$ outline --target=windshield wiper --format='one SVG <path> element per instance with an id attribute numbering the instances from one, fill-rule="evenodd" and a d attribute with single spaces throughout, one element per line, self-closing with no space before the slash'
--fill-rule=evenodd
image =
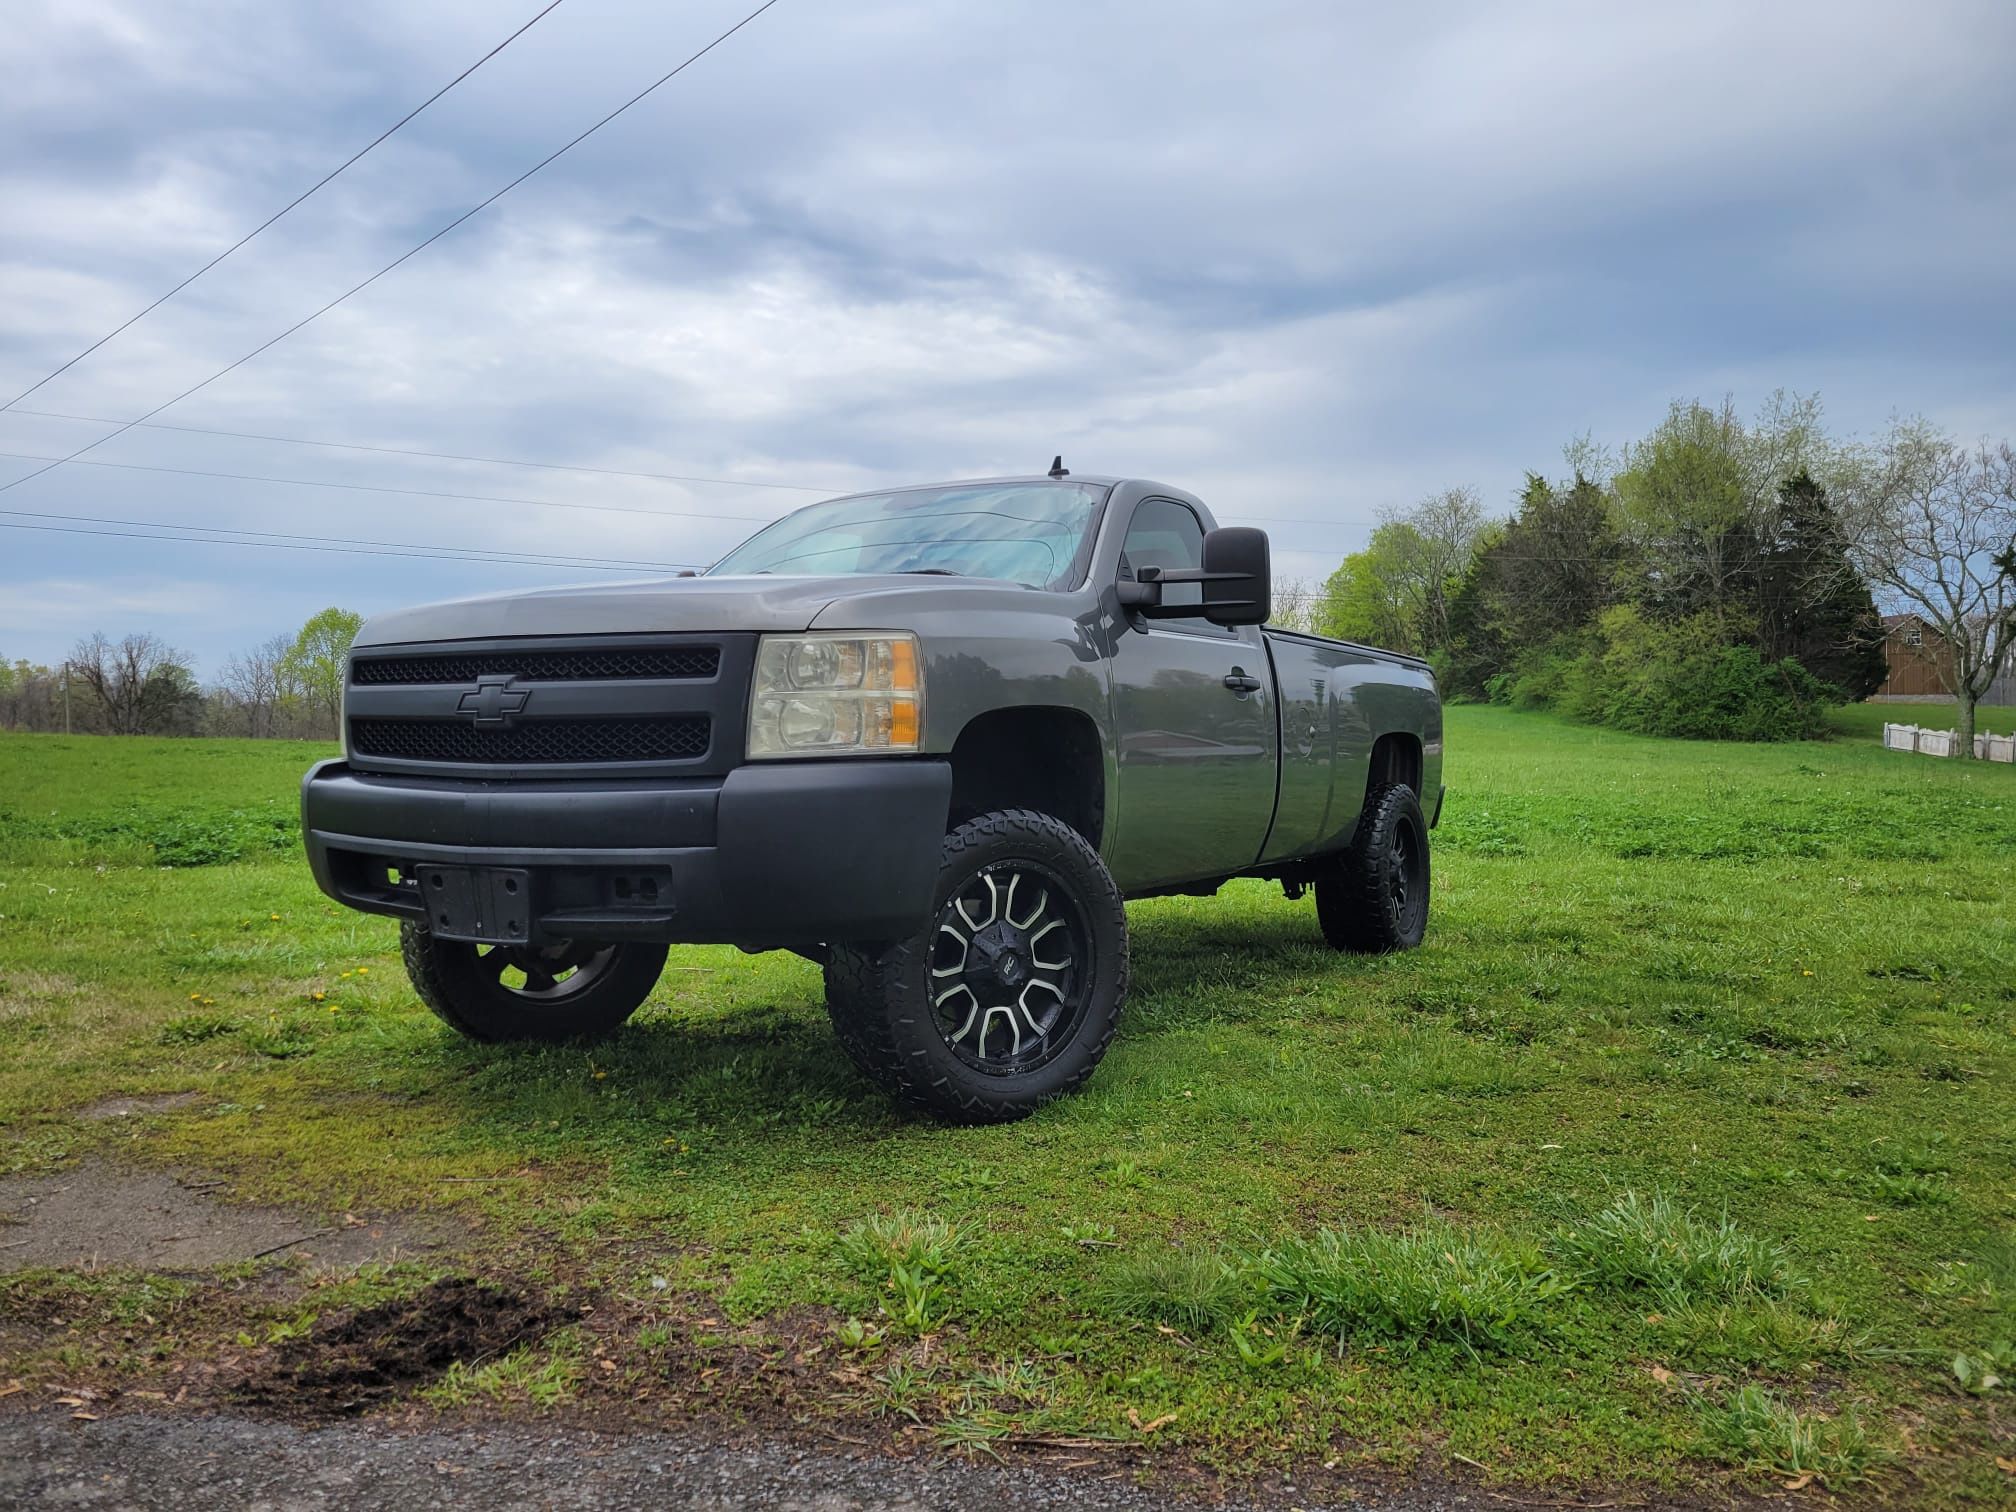
<path id="1" fill-rule="evenodd" d="M 898 569 L 895 575 L 929 575 L 962 576 L 966 574 L 950 569 L 931 567 L 915 569 Z"/>

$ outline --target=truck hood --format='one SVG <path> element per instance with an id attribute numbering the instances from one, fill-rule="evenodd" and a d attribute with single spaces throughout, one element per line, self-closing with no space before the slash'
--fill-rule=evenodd
<path id="1" fill-rule="evenodd" d="M 924 587 L 940 590 L 977 581 L 908 575 L 809 577 L 762 576 L 678 578 L 538 590 L 469 598 L 379 614 L 366 621 L 355 642 L 361 646 L 517 637 L 678 632 L 791 631 L 808 629 L 823 610 L 839 599 Z"/>

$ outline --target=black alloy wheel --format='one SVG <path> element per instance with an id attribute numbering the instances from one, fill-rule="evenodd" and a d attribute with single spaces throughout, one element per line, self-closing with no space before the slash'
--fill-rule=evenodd
<path id="1" fill-rule="evenodd" d="M 1327 943 L 1338 949 L 1362 953 L 1382 953 L 1418 947 L 1424 939 L 1429 915 L 1431 874 L 1427 824 L 1412 788 L 1402 783 L 1376 788 L 1368 796 L 1350 846 L 1335 859 L 1315 887 L 1319 925 Z"/>
<path id="2" fill-rule="evenodd" d="M 614 1031 L 649 997 L 663 970 L 668 948 L 660 944 L 566 941 L 545 945 L 488 945 L 437 938 L 415 924 L 401 925 L 402 955 L 410 978 L 423 1002 L 445 1022 L 467 1037 L 483 1042 L 520 1041 L 555 1042 L 598 1037 Z"/>
<path id="3" fill-rule="evenodd" d="M 980 870 L 951 897 L 939 914 L 931 958 L 932 1004 L 947 1046 L 968 1066 L 993 1077 L 1025 1073 L 1046 1064 L 1069 1040 L 1085 1010 L 1084 978 L 1079 968 L 1090 950 L 1085 912 L 1059 877 L 1036 862 L 1018 860 L 995 863 Z"/>
<path id="4" fill-rule="evenodd" d="M 933 909 L 916 935 L 887 944 L 835 944 L 824 968 L 828 1006 L 840 1043 L 857 1066 L 893 1096 L 946 1122 L 983 1123 L 1013 1120 L 1084 1084 L 1111 1044 L 1129 983 L 1128 939 L 1123 899 L 1094 846 L 1062 820 L 1036 811 L 1013 809 L 979 815 L 945 836 Z"/>

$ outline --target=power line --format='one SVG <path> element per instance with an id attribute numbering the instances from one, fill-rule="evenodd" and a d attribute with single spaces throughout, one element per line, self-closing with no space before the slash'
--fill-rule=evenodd
<path id="1" fill-rule="evenodd" d="M 473 561 L 493 558 L 522 559 L 546 565 L 599 564 L 629 569 L 649 566 L 682 569 L 702 564 L 564 554 L 519 552 L 498 548 L 471 548 L 357 538 L 265 531 L 242 527 L 210 527 L 192 523 L 121 519 L 66 513 L 0 509 L 0 516 L 54 520 L 213 534 L 261 537 L 277 540 L 376 546 L 415 550 L 456 552 Z"/>
<path id="2" fill-rule="evenodd" d="M 544 8 L 352 156 L 298 196 L 148 305 L 9 401 L 0 410 L 9 409 L 125 331 L 236 252 L 375 149 L 554 10 L 563 0 L 552 0 Z"/>
<path id="3" fill-rule="evenodd" d="M 680 483 L 794 491 L 833 495 L 848 492 L 843 488 L 638 471 L 580 464 L 569 464 L 465 454 L 234 431 L 155 422 L 122 422 L 116 419 L 9 407 L 1 413 L 134 428 L 141 428 L 229 438 L 419 458 L 603 475 Z"/>
<path id="4" fill-rule="evenodd" d="M 724 515 L 718 512 L 660 509 L 582 503 L 511 496 L 499 496 L 275 476 L 90 459 L 78 461 L 76 465 L 229 480 L 477 502 L 500 503 L 634 515 L 738 522 L 753 527 L 774 523 L 775 517 Z M 44 461 L 60 460 L 41 455 L 0 452 L 0 459 Z"/>
<path id="5" fill-rule="evenodd" d="M 813 493 L 828 497 L 850 493 L 849 488 L 652 472 L 590 465 L 466 454 L 191 426 L 142 420 L 125 422 L 109 417 L 28 409 L 6 409 L 0 413 L 119 427 L 144 429 L 415 458 L 633 478 L 654 481 Z M 1271 524 L 1335 526 L 1338 522 L 1307 517 L 1274 517 L 1238 512 L 1238 519 Z M 299 482 L 304 480 L 253 478 L 257 481 Z M 0 453 L 27 461 L 30 454 Z M 445 495 L 487 500 L 489 496 Z M 700 517 L 719 518 L 715 512 L 709 512 Z M 495 500 L 499 502 L 538 502 L 515 500 Z M 227 477 L 247 475 L 209 474 Z"/>
<path id="6" fill-rule="evenodd" d="M 384 550 L 358 546 L 300 544 L 280 541 L 221 539 L 169 534 L 148 534 L 134 531 L 31 524 L 0 519 L 0 529 L 25 530 L 81 535 L 167 541 L 189 544 L 254 547 L 328 553 L 454 561 L 481 565 L 540 566 L 561 569 L 609 572 L 634 572 L 633 568 L 617 566 L 603 567 L 538 560 L 502 560 L 429 551 Z"/>
<path id="7" fill-rule="evenodd" d="M 2 493 L 76 458 L 173 406 L 245 364 L 338 306 L 484 210 L 695 63 L 774 6 L 779 0 L 763 0 L 762 4 L 667 73 L 512 180 L 365 279 L 226 366 L 119 428 L 66 456 L 0 486 Z"/>

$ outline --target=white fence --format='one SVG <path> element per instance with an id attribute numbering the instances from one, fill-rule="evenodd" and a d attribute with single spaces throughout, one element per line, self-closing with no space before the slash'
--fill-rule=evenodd
<path id="1" fill-rule="evenodd" d="M 1884 748 L 1952 758 L 1958 751 L 1957 737 L 1954 731 L 1886 723 L 1883 728 Z M 1977 759 L 2016 764 L 2016 734 L 2002 735 L 1977 733 L 1974 738 L 1974 753 Z"/>

